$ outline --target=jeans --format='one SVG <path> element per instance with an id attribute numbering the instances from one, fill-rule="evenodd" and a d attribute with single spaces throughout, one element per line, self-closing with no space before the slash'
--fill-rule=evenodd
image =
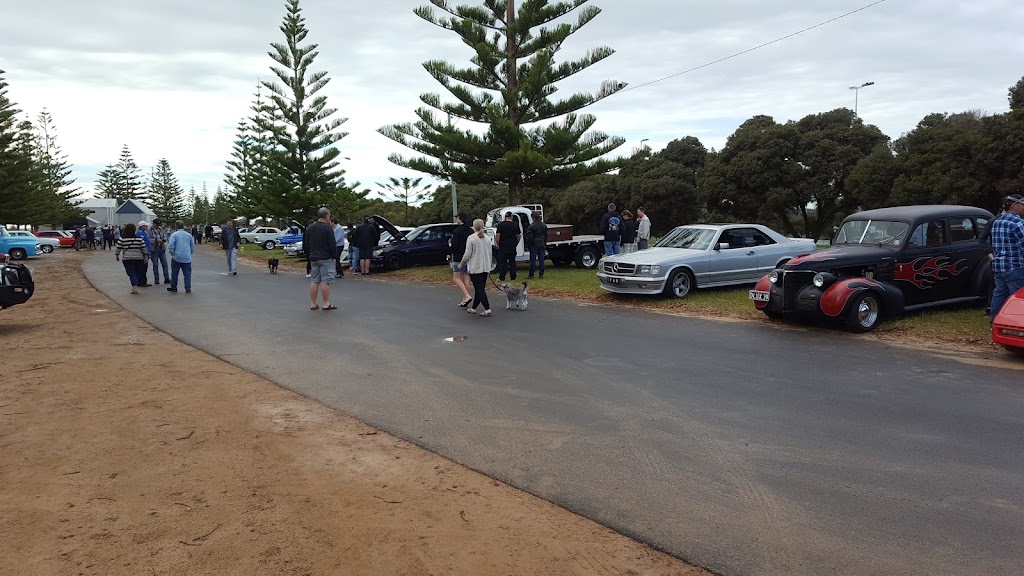
<path id="1" fill-rule="evenodd" d="M 1024 288 L 1024 268 L 1020 268 L 1004 272 L 996 272 L 994 276 L 995 278 L 995 286 L 992 297 L 991 308 L 991 318 L 994 319 L 1010 296 L 1022 288 Z"/>
<path id="2" fill-rule="evenodd" d="M 643 250 L 648 249 L 649 245 L 648 246 L 649 242 L 648 239 L 639 239 L 638 242 L 638 250 Z"/>
<path id="3" fill-rule="evenodd" d="M 170 288 L 177 291 L 179 271 L 183 272 L 184 282 L 184 289 L 187 291 L 191 291 L 191 287 L 192 263 L 180 263 L 172 258 L 171 265 L 172 276 L 170 278 Z"/>
<path id="4" fill-rule="evenodd" d="M 488 274 L 486 273 L 481 273 L 477 274 L 469 274 L 474 288 L 474 299 L 470 306 L 471 309 L 476 310 L 478 306 L 483 305 L 484 310 L 489 310 L 490 306 L 486 291 L 486 281 Z"/>
<path id="5" fill-rule="evenodd" d="M 138 281 L 138 286 L 145 286 L 149 285 L 148 278 L 148 262 L 145 260 L 133 260 L 132 262 L 135 264 Z"/>
<path id="6" fill-rule="evenodd" d="M 237 272 L 237 265 L 238 249 L 239 248 L 236 247 L 226 250 L 226 255 L 228 270 L 229 273 L 233 274 Z"/>
<path id="7" fill-rule="evenodd" d="M 544 275 L 546 254 L 546 248 L 544 245 L 539 247 L 530 247 L 530 258 L 529 277 L 533 278 L 535 271 L 535 264 L 539 264 L 539 274 L 542 279 Z"/>
<path id="8" fill-rule="evenodd" d="M 620 242 L 616 241 L 605 241 L 604 246 L 605 256 L 608 256 L 620 254 Z"/>
<path id="9" fill-rule="evenodd" d="M 516 280 L 517 275 L 516 252 L 499 252 L 498 259 L 498 269 L 499 279 L 504 281 L 507 272 L 511 280 Z"/>
<path id="10" fill-rule="evenodd" d="M 353 245 L 349 248 L 350 262 L 350 267 L 354 273 L 361 273 L 360 266 L 360 251 L 358 247 Z"/>
<path id="11" fill-rule="evenodd" d="M 154 248 L 151 259 L 154 277 L 154 284 L 160 284 L 160 268 L 162 264 L 163 275 L 165 280 L 169 279 L 166 251 L 164 248 Z"/>
<path id="12" fill-rule="evenodd" d="M 138 273 L 140 260 L 123 260 L 122 262 L 126 273 L 128 276 L 133 287 L 139 286 L 140 282 Z"/>

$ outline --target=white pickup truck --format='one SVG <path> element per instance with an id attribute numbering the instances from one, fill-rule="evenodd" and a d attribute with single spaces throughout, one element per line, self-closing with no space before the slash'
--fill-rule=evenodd
<path id="1" fill-rule="evenodd" d="M 556 266 L 567 266 L 574 262 L 578 268 L 595 269 L 603 253 L 603 245 L 604 237 L 600 235 L 591 235 L 573 236 L 573 225 L 566 225 L 546 223 L 548 228 L 546 248 L 547 256 Z M 511 212 L 522 234 L 517 249 L 517 262 L 529 262 L 529 250 L 525 245 L 525 232 L 532 220 L 532 212 L 539 212 L 543 218 L 543 207 L 539 205 L 520 205 L 500 208 L 489 212 L 485 222 L 486 232 L 493 240 L 496 226 L 505 218 L 506 213 Z"/>
<path id="2" fill-rule="evenodd" d="M 268 250 L 274 249 L 277 245 L 276 239 L 284 233 L 280 229 L 273 227 L 254 227 L 247 231 L 239 234 L 242 245 L 251 243 L 259 245 Z"/>

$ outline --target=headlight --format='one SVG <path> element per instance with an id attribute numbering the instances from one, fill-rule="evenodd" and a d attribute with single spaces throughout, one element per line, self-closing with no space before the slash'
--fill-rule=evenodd
<path id="1" fill-rule="evenodd" d="M 812 281 L 814 286 L 818 288 L 822 288 L 825 283 L 825 279 L 822 273 L 819 273 L 814 276 Z"/>
<path id="2" fill-rule="evenodd" d="M 826 288 L 836 282 L 837 278 L 835 275 L 825 272 L 820 272 L 815 275 L 812 280 L 813 285 L 819 289 Z"/>
<path id="3" fill-rule="evenodd" d="M 379 257 L 382 255 L 383 251 L 383 249 L 377 249 L 372 252 L 372 256 L 375 257 Z"/>
<path id="4" fill-rule="evenodd" d="M 779 274 L 777 270 L 773 270 L 768 274 L 769 279 L 772 284 L 776 284 L 778 282 L 779 278 Z"/>
<path id="5" fill-rule="evenodd" d="M 643 275 L 656 275 L 660 274 L 661 270 L 661 265 L 642 265 L 638 267 L 638 274 Z"/>

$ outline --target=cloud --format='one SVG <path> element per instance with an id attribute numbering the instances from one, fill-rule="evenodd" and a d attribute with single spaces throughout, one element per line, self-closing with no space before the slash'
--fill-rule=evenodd
<path id="1" fill-rule="evenodd" d="M 277 0 L 94 0 L 40 0 L 7 5 L 0 26 L 0 49 L 12 99 L 31 116 L 46 107 L 53 113 L 61 143 L 86 187 L 98 168 L 115 161 L 122 145 L 127 143 L 144 169 L 167 157 L 185 187 L 217 184 L 230 154 L 236 123 L 246 115 L 258 78 L 270 78 L 269 42 L 279 42 L 284 3 Z M 999 112 L 1006 109 L 1006 88 L 1024 74 L 1023 4 L 1007 0 L 891 0 L 853 16 L 728 61 L 613 96 L 587 110 L 598 117 L 596 129 L 628 138 L 624 153 L 646 138 L 655 150 L 674 138 L 692 135 L 719 149 L 739 124 L 755 114 L 768 114 L 782 121 L 855 103 L 849 86 L 871 80 L 877 84 L 860 92 L 859 115 L 894 138 L 911 129 L 927 113 L 976 109 Z M 388 154 L 406 150 L 375 132 L 382 125 L 414 120 L 420 94 L 442 88 L 421 68 L 426 59 L 443 59 L 465 66 L 471 53 L 455 35 L 420 20 L 411 11 L 426 0 L 384 0 L 368 3 L 303 0 L 310 41 L 320 44 L 315 69 L 328 71 L 332 79 L 324 92 L 351 134 L 340 142 L 348 177 L 370 185 L 391 176 L 416 175 L 387 162 Z M 565 43 L 561 56 L 574 59 L 599 44 L 613 47 L 618 53 L 562 83 L 560 95 L 596 90 L 602 80 L 615 78 L 635 86 L 692 68 L 834 17 L 865 4 L 865 0 L 732 0 L 666 3 L 662 0 L 593 0 L 604 12 Z"/>

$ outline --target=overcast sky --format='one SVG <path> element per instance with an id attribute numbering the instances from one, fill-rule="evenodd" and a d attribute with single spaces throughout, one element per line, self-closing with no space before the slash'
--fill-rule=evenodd
<path id="1" fill-rule="evenodd" d="M 246 115 L 258 79 L 269 77 L 268 43 L 281 40 L 282 0 L 0 0 L 0 63 L 18 107 L 33 117 L 45 107 L 54 115 L 60 143 L 75 166 L 79 184 L 89 189 L 102 166 L 116 161 L 122 145 L 127 143 L 144 170 L 166 157 L 186 189 L 207 182 L 211 193 L 222 179 L 238 121 Z M 914 127 L 924 114 L 979 109 L 995 114 L 1007 110 L 1007 89 L 1024 74 L 1024 2 L 1013 0 L 889 0 L 866 11 L 724 63 L 616 95 L 588 109 L 599 118 L 596 128 L 628 139 L 620 151 L 626 155 L 646 138 L 655 150 L 676 137 L 697 136 L 709 147 L 721 148 L 738 125 L 754 114 L 769 114 L 779 121 L 855 104 L 850 85 L 876 82 L 860 93 L 860 116 L 894 138 Z M 442 88 L 422 69 L 421 62 L 439 57 L 463 65 L 471 54 L 455 35 L 424 22 L 412 13 L 423 0 L 302 0 L 311 41 L 321 45 L 314 69 L 328 71 L 332 80 L 323 93 L 348 121 L 340 145 L 348 178 L 371 186 L 389 176 L 416 175 L 387 162 L 388 154 L 406 150 L 375 132 L 382 125 L 411 120 L 421 94 Z M 638 85 L 738 52 L 869 4 L 868 0 L 591 0 L 604 12 L 564 44 L 562 58 L 577 57 L 596 45 L 608 45 L 618 53 L 560 85 L 564 93 L 596 89 L 602 80 L 613 79 Z"/>

